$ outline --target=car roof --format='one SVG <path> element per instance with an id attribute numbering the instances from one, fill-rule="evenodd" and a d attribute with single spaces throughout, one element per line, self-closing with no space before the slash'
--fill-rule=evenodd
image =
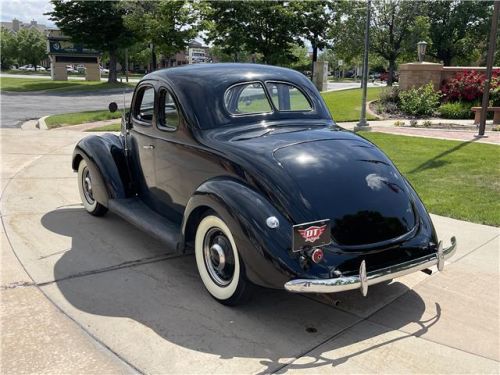
<path id="1" fill-rule="evenodd" d="M 231 86 L 238 83 L 257 81 L 283 81 L 292 83 L 304 91 L 310 98 L 314 105 L 317 118 L 332 119 L 316 88 L 306 76 L 292 69 L 268 65 L 241 63 L 218 63 L 214 64 L 195 64 L 159 70 L 146 75 L 142 80 L 160 80 L 168 83 L 174 94 L 180 102 L 189 121 L 195 123 L 201 128 L 211 128 L 230 124 L 255 121 L 261 119 L 262 115 L 245 116 L 245 119 L 231 117 L 225 110 L 223 99 L 225 91 Z M 273 120 L 288 116 L 275 114 Z M 313 117 L 309 113 L 307 117 Z"/>

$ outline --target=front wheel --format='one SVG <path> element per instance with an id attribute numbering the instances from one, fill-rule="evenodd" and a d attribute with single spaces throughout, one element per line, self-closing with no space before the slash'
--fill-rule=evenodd
<path id="1" fill-rule="evenodd" d="M 106 213 L 108 209 L 104 206 L 95 200 L 93 193 L 93 189 L 92 178 L 88 167 L 86 162 L 83 158 L 79 163 L 78 172 L 78 185 L 81 199 L 84 207 L 89 214 L 96 216 L 102 216 Z"/>
<path id="2" fill-rule="evenodd" d="M 223 220 L 217 216 L 211 214 L 204 217 L 199 224 L 196 231 L 195 244 L 195 252 L 197 267 L 201 278 L 208 292 L 219 302 L 226 305 L 233 306 L 241 303 L 247 300 L 250 295 L 250 284 L 245 278 L 241 260 L 240 260 L 234 239 L 230 230 Z"/>

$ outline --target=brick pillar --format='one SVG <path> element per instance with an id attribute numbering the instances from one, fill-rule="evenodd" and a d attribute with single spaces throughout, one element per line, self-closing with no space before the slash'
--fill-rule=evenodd
<path id="1" fill-rule="evenodd" d="M 434 85 L 434 89 L 439 90 L 442 78 L 443 64 L 424 62 L 422 63 L 408 63 L 399 65 L 399 86 L 401 90 L 406 90 L 412 88 L 417 88 L 425 85 L 431 81 Z"/>
<path id="2" fill-rule="evenodd" d="M 323 91 L 327 90 L 328 84 L 328 62 L 315 62 L 314 66 L 313 81 L 314 84 L 319 91 Z"/>
<path id="3" fill-rule="evenodd" d="M 87 81 L 100 81 L 101 77 L 100 71 L 98 63 L 86 63 L 85 66 L 86 70 L 85 73 L 85 77 Z"/>

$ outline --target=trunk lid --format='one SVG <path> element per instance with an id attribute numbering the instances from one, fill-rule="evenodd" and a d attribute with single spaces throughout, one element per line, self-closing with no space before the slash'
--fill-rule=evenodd
<path id="1" fill-rule="evenodd" d="M 355 248 L 366 245 L 376 246 L 405 237 L 415 230 L 417 220 L 406 182 L 388 158 L 373 145 L 358 137 L 352 137 L 341 139 L 326 139 L 306 140 L 281 146 L 273 150 L 273 156 L 294 182 L 300 197 L 296 197 L 314 217 L 313 220 L 331 219 L 331 237 L 338 246 Z"/>

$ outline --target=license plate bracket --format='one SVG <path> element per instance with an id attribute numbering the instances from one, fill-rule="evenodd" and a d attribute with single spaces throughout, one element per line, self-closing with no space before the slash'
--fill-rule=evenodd
<path id="1" fill-rule="evenodd" d="M 292 249 L 294 252 L 303 250 L 309 248 L 329 244 L 331 241 L 331 224 L 329 219 L 322 220 L 294 225 L 292 230 L 293 232 L 293 240 Z"/>

